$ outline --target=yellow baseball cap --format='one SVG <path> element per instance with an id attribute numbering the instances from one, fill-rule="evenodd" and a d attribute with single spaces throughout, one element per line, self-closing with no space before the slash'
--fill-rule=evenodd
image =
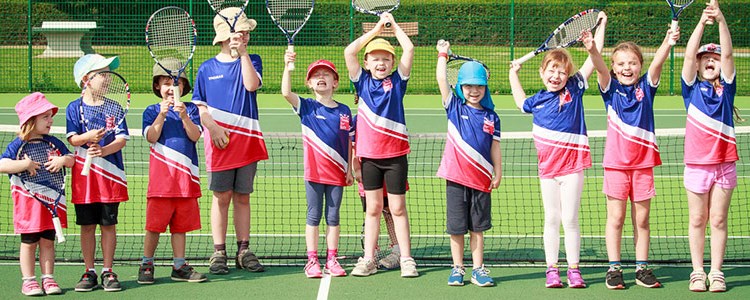
<path id="1" fill-rule="evenodd" d="M 369 54 L 370 52 L 378 50 L 382 50 L 390 53 L 395 56 L 396 55 L 395 50 L 395 49 L 387 40 L 380 38 L 378 38 L 373 40 L 368 43 L 365 49 L 365 55 Z"/>
<path id="2" fill-rule="evenodd" d="M 214 18 L 213 25 L 216 35 L 213 41 L 213 46 L 230 38 L 231 34 L 230 26 L 222 17 L 217 14 Z M 246 31 L 252 31 L 256 28 L 257 22 L 253 19 L 248 19 L 244 12 L 237 17 L 235 25 L 235 32 Z M 230 16 L 236 16 L 240 12 L 240 8 L 236 7 L 229 7 L 220 11 L 220 14 L 224 16 L 229 16 L 227 19 L 229 23 L 234 23 L 235 18 Z"/>

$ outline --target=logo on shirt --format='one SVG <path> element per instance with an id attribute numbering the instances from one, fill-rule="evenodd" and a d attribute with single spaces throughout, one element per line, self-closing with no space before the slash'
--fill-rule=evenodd
<path id="1" fill-rule="evenodd" d="M 105 120 L 106 128 L 107 131 L 111 130 L 115 128 L 115 117 L 113 116 L 107 116 Z"/>
<path id="2" fill-rule="evenodd" d="M 494 132 L 494 121 L 489 120 L 485 118 L 484 120 L 483 129 L 484 132 L 489 134 L 493 134 Z"/>
<path id="3" fill-rule="evenodd" d="M 723 90 L 725 88 L 721 85 L 716 87 L 715 86 L 715 91 L 718 96 L 721 97 L 723 94 Z"/>
<path id="4" fill-rule="evenodd" d="M 218 74 L 220 75 L 210 76 L 209 75 L 208 80 L 214 80 L 221 79 L 225 76 L 222 74 Z"/>
<path id="5" fill-rule="evenodd" d="M 560 94 L 560 106 L 571 102 L 572 101 L 572 97 L 571 94 L 567 88 L 565 88 Z"/>
<path id="6" fill-rule="evenodd" d="M 637 101 L 641 102 L 644 97 L 644 93 L 643 90 L 639 87 L 638 86 L 635 90 L 635 96 L 637 100 Z"/>
<path id="7" fill-rule="evenodd" d="M 54 157 L 57 157 L 62 155 L 60 150 L 58 149 L 49 149 L 48 152 L 48 159 L 50 159 Z"/>
<path id="8" fill-rule="evenodd" d="M 344 114 L 340 114 L 340 125 L 339 123 L 340 130 L 350 131 L 350 118 L 349 116 Z"/>
<path id="9" fill-rule="evenodd" d="M 383 79 L 383 83 L 382 85 L 385 92 L 389 92 L 391 89 L 392 91 L 393 85 L 390 77 Z"/>

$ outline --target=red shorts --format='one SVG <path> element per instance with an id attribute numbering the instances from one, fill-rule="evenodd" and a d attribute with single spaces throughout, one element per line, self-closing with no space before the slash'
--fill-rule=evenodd
<path id="1" fill-rule="evenodd" d="M 181 198 L 151 197 L 147 199 L 146 224 L 145 228 L 147 231 L 165 233 L 168 225 L 170 229 L 170 233 L 184 233 L 196 230 L 201 229 L 200 211 L 197 198 Z"/>
<path id="2" fill-rule="evenodd" d="M 633 202 L 637 202 L 652 199 L 655 195 L 653 168 L 638 169 L 632 170 L 625 170 L 604 168 L 603 191 L 607 196 L 626 201 L 629 197 Z"/>

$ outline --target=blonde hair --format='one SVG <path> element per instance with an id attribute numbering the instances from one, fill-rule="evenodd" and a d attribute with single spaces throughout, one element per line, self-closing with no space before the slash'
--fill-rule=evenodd
<path id="1" fill-rule="evenodd" d="M 542 61 L 540 68 L 543 70 L 551 63 L 555 66 L 563 66 L 568 75 L 572 75 L 575 68 L 572 58 L 570 54 L 567 50 L 563 49 L 554 49 L 546 53 Z"/>
<path id="2" fill-rule="evenodd" d="M 18 133 L 18 137 L 23 141 L 27 141 L 30 140 L 31 134 L 36 129 L 35 126 L 37 116 L 34 116 L 27 120 L 21 127 Z"/>
<path id="3" fill-rule="evenodd" d="M 641 48 L 636 44 L 632 42 L 622 42 L 617 45 L 614 49 L 611 56 L 612 62 L 613 64 L 614 62 L 614 57 L 617 52 L 622 52 L 629 51 L 635 54 L 638 58 L 640 63 L 643 64 L 643 56 Z"/>

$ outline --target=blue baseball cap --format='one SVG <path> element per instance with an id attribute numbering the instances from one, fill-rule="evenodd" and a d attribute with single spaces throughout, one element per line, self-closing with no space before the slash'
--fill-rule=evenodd
<path id="1" fill-rule="evenodd" d="M 79 87 L 81 87 L 82 79 L 85 75 L 92 71 L 104 68 L 108 66 L 111 71 L 119 67 L 120 62 L 119 57 L 115 56 L 110 58 L 106 58 L 99 54 L 87 54 L 83 56 L 75 63 L 73 72 L 76 84 Z"/>
<path id="2" fill-rule="evenodd" d="M 471 61 L 463 64 L 459 70 L 457 77 L 457 83 L 455 89 L 456 94 L 465 104 L 466 99 L 462 91 L 462 85 L 481 85 L 486 87 L 486 91 L 484 97 L 480 102 L 480 105 L 486 109 L 490 110 L 494 110 L 494 104 L 491 99 L 490 92 L 488 85 L 488 75 L 486 69 L 478 62 Z"/>

